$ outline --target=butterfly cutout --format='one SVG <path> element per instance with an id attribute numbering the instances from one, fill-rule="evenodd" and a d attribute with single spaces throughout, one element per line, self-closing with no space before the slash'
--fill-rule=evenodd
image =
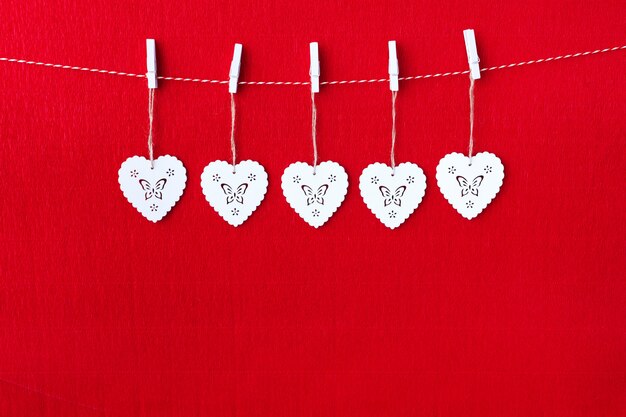
<path id="1" fill-rule="evenodd" d="M 324 197 L 329 187 L 328 185 L 324 184 L 319 187 L 316 192 L 313 192 L 312 188 L 306 185 L 302 185 L 301 187 L 303 191 L 307 197 L 307 206 L 314 203 L 318 203 L 322 205 L 324 204 Z"/>
<path id="2" fill-rule="evenodd" d="M 391 192 L 388 188 L 384 186 L 380 186 L 379 189 L 384 198 L 384 205 L 385 207 L 393 203 L 397 205 L 397 206 L 401 206 L 401 198 L 404 194 L 406 190 L 407 186 L 401 186 L 397 188 L 393 194 Z"/>
<path id="3" fill-rule="evenodd" d="M 227 205 L 235 201 L 241 204 L 245 203 L 243 200 L 243 196 L 248 188 L 248 183 L 243 183 L 236 188 L 235 192 L 230 185 L 225 183 L 220 185 L 227 197 L 226 199 Z"/>
<path id="4" fill-rule="evenodd" d="M 143 179 L 139 179 L 139 182 L 142 188 L 145 192 L 145 200 L 147 200 L 154 196 L 154 197 L 158 199 L 162 199 L 162 191 L 167 181 L 165 178 L 164 178 L 157 181 L 153 188 L 149 181 Z"/>
<path id="5" fill-rule="evenodd" d="M 484 178 L 483 174 L 474 178 L 470 184 L 467 179 L 462 176 L 457 176 L 456 179 L 458 183 L 461 188 L 461 195 L 462 197 L 470 193 L 478 197 L 478 188 L 481 184 Z"/>

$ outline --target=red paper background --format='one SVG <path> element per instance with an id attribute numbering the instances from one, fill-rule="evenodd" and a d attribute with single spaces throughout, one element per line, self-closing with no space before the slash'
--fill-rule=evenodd
<path id="1" fill-rule="evenodd" d="M 435 182 L 435 165 L 445 153 L 466 151 L 468 132 L 467 76 L 402 82 L 398 100 L 398 160 L 418 162 L 428 176 L 428 190 L 420 207 L 399 230 L 388 231 L 366 208 L 358 193 L 358 175 L 371 161 L 387 162 L 390 139 L 390 95 L 387 84 L 324 86 L 318 97 L 320 158 L 341 162 L 351 181 L 345 204 L 319 231 L 307 226 L 284 201 L 280 187 L 281 171 L 294 160 L 311 161 L 309 92 L 306 86 L 242 86 L 238 95 L 238 148 L 241 158 L 259 160 L 269 172 L 270 185 L 265 201 L 242 227 L 232 228 L 219 218 L 204 199 L 200 188 L 200 172 L 209 161 L 229 158 L 229 107 L 226 86 L 161 81 L 156 100 L 156 154 L 176 154 L 188 168 L 188 186 L 178 206 L 158 225 L 146 221 L 124 199 L 117 183 L 118 166 L 130 155 L 146 155 L 146 80 L 0 63 L 0 414 L 4 416 L 620 416 L 626 415 L 625 152 L 626 52 L 612 53 L 485 73 L 476 90 L 476 151 L 494 151 L 505 163 L 505 184 L 496 200 L 473 222 L 461 218 L 442 197 Z M 403 76 L 467 69 L 462 29 L 475 28 L 483 67 L 625 44 L 624 2 L 471 2 L 367 1 L 350 3 L 324 0 L 287 2 L 126 1 L 52 2 L 41 0 L 4 0 L 0 12 L 0 55 L 144 73 L 146 37 L 157 38 L 159 74 L 226 79 L 234 41 L 245 44 L 241 80 L 308 80 L 308 41 L 320 41 L 323 80 L 387 77 L 387 40 L 397 39 Z"/>

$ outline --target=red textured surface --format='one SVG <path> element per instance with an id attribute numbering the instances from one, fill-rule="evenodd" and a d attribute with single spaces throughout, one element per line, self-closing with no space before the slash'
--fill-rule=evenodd
<path id="1" fill-rule="evenodd" d="M 238 155 L 264 163 L 271 180 L 265 202 L 241 228 L 231 228 L 215 214 L 201 194 L 200 173 L 209 161 L 229 158 L 229 111 L 226 87 L 162 81 L 156 97 L 156 154 L 175 154 L 187 166 L 189 178 L 185 195 L 165 220 L 155 225 L 145 220 L 124 200 L 117 183 L 118 166 L 129 156 L 146 153 L 146 80 L 0 63 L 0 414 L 6 416 L 622 416 L 626 414 L 625 153 L 626 52 L 613 53 L 486 73 L 477 84 L 476 151 L 492 151 L 502 158 L 507 176 L 499 196 L 476 221 L 466 221 L 450 207 L 438 191 L 434 177 L 437 162 L 445 153 L 466 151 L 468 131 L 467 77 L 459 76 L 402 83 L 398 99 L 398 160 L 418 162 L 428 177 L 428 190 L 420 207 L 402 227 L 392 232 L 380 224 L 360 200 L 357 181 L 362 168 L 374 161 L 387 162 L 390 126 L 390 98 L 387 84 L 328 86 L 318 95 L 320 157 L 344 164 L 352 181 L 345 203 L 327 225 L 317 231 L 302 222 L 284 201 L 279 183 L 282 170 L 293 161 L 311 159 L 309 87 L 242 86 L 238 95 Z M 236 40 L 245 44 L 242 80 L 308 80 L 308 41 L 320 41 L 323 79 L 386 78 L 388 39 L 397 39 L 402 75 L 466 69 L 462 29 L 475 27 L 484 67 L 626 43 L 623 1 L 561 3 L 534 1 L 521 6 L 490 1 L 457 2 L 370 1 L 348 4 L 328 0 L 288 2 L 118 1 L 61 2 L 4 0 L 0 12 L 0 55 L 144 73 L 146 36 L 157 38 L 160 74 L 225 79 Z"/>

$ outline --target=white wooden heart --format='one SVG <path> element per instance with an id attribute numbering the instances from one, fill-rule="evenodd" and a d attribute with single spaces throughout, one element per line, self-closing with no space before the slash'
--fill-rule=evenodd
<path id="1" fill-rule="evenodd" d="M 473 156 L 471 160 L 465 155 L 458 153 L 451 153 L 442 158 L 437 167 L 436 177 L 439 188 L 446 199 L 462 216 L 470 220 L 482 212 L 493 199 L 499 191 L 504 179 L 504 168 L 499 158 L 492 153 L 482 152 Z"/>
<path id="2" fill-rule="evenodd" d="M 359 186 L 362 197 L 366 205 L 379 220 L 386 226 L 392 229 L 397 228 L 411 215 L 421 202 L 426 191 L 426 178 L 421 168 L 413 163 L 401 163 L 395 167 L 395 171 L 386 164 L 374 163 L 365 168 L 361 174 Z"/>
<path id="3" fill-rule="evenodd" d="M 121 164 L 118 174 L 118 180 L 124 196 L 144 217 L 153 222 L 161 220 L 179 200 L 184 190 L 186 183 L 186 170 L 181 161 L 169 155 L 159 157 L 153 161 L 153 167 L 148 159 L 138 156 L 131 157 Z"/>
<path id="4" fill-rule="evenodd" d="M 342 203 L 347 192 L 348 184 L 348 175 L 342 166 L 335 162 L 326 161 L 317 165 L 315 172 L 311 165 L 301 162 L 296 162 L 287 167 L 282 176 L 282 187 L 284 196 L 289 204 L 307 223 L 316 228 L 322 226 L 334 213 Z"/>
<path id="5" fill-rule="evenodd" d="M 255 161 L 247 160 L 236 164 L 234 171 L 232 164 L 224 161 L 214 161 L 206 166 L 201 176 L 201 186 L 206 199 L 219 215 L 231 225 L 236 227 L 242 224 L 253 213 L 263 200 L 268 186 L 268 176 L 262 165 Z"/>

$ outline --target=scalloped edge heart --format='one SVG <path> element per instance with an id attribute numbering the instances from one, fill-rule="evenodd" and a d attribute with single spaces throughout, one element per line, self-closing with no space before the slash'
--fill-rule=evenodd
<path id="1" fill-rule="evenodd" d="M 181 161 L 176 157 L 169 155 L 164 155 L 154 159 L 154 166 L 159 165 L 165 162 L 172 162 L 182 169 L 182 186 L 179 191 L 170 202 L 170 204 L 161 215 L 148 217 L 141 209 L 143 208 L 136 204 L 132 195 L 130 195 L 130 190 L 125 187 L 122 176 L 125 172 L 127 165 L 136 162 L 148 165 L 146 168 L 151 169 L 149 165 L 150 161 L 144 157 L 135 155 L 126 159 L 121 165 L 118 171 L 118 183 L 123 194 L 126 199 L 140 214 L 151 222 L 155 223 L 163 219 L 173 208 L 177 204 L 185 190 L 187 178 L 186 173 L 186 169 Z"/>
<path id="2" fill-rule="evenodd" d="M 420 175 L 420 181 L 424 186 L 419 188 L 417 195 L 417 201 L 414 207 L 410 209 L 404 218 L 403 218 L 396 224 L 388 225 L 388 219 L 381 217 L 380 210 L 369 202 L 367 197 L 363 194 L 366 193 L 364 184 L 366 179 L 365 177 L 371 174 L 367 172 L 377 168 L 383 169 L 384 171 L 392 171 L 392 168 L 386 164 L 381 163 L 373 163 L 364 168 L 359 178 L 359 184 L 360 194 L 365 204 L 368 208 L 382 224 L 392 230 L 400 226 L 412 215 L 422 202 L 427 188 L 426 177 L 422 169 L 417 164 L 410 162 L 406 162 L 396 165 L 396 171 L 402 167 L 408 167 L 416 169 L 416 175 Z M 389 172 L 384 172 L 390 175 L 392 174 Z M 415 185 L 421 185 L 416 183 Z"/>
<path id="3" fill-rule="evenodd" d="M 341 191 L 335 206 L 323 221 L 319 222 L 312 222 L 313 219 L 309 219 L 305 216 L 304 216 L 299 207 L 294 206 L 290 198 L 292 198 L 286 185 L 288 180 L 287 175 L 293 175 L 291 171 L 296 168 L 301 168 L 307 170 L 313 170 L 313 166 L 303 162 L 295 162 L 291 164 L 285 169 L 281 178 L 281 186 L 283 194 L 289 205 L 306 223 L 316 228 L 318 228 L 325 224 L 335 213 L 343 203 L 349 187 L 348 175 L 343 166 L 333 161 L 324 161 L 317 165 L 316 170 L 318 171 L 324 167 L 331 166 L 335 169 L 340 170 L 336 173 L 342 176 L 345 181 L 345 188 Z"/>
<path id="4" fill-rule="evenodd" d="M 226 217 L 221 211 L 210 194 L 211 191 L 209 185 L 212 180 L 209 178 L 211 167 L 224 168 L 228 168 L 229 172 L 232 170 L 232 164 L 222 160 L 217 160 L 209 163 L 204 169 L 201 175 L 201 188 L 206 200 L 219 216 L 229 224 L 235 227 L 239 226 L 249 219 L 263 201 L 267 192 L 268 184 L 268 176 L 264 167 L 256 161 L 250 160 L 239 161 L 235 166 L 235 172 L 238 168 L 247 170 L 254 169 L 260 170 L 257 174 L 262 174 L 261 178 L 257 178 L 262 189 L 259 193 L 258 200 L 253 206 L 246 207 L 250 212 L 244 218 L 243 216 L 235 220 Z M 220 198 L 225 194 L 220 192 Z M 251 165 L 255 168 L 250 168 Z M 247 197 L 244 195 L 244 199 Z"/>
<path id="5" fill-rule="evenodd" d="M 505 176 L 504 167 L 501 161 L 495 154 L 488 152 L 483 152 L 475 154 L 471 159 L 474 164 L 477 158 L 491 158 L 498 164 L 501 169 L 501 178 L 496 177 L 493 181 L 489 183 L 491 194 L 488 200 L 482 200 L 481 206 L 476 206 L 477 210 L 473 210 L 472 213 L 464 213 L 464 207 L 457 205 L 458 199 L 451 200 L 444 189 L 448 184 L 444 183 L 444 177 L 455 173 L 445 172 L 446 167 L 450 168 L 448 164 L 449 159 L 458 159 L 469 165 L 470 159 L 463 154 L 454 152 L 444 156 L 437 165 L 436 174 L 437 183 L 442 194 L 449 204 L 466 219 L 471 220 L 478 216 L 496 197 L 500 190 Z"/>

